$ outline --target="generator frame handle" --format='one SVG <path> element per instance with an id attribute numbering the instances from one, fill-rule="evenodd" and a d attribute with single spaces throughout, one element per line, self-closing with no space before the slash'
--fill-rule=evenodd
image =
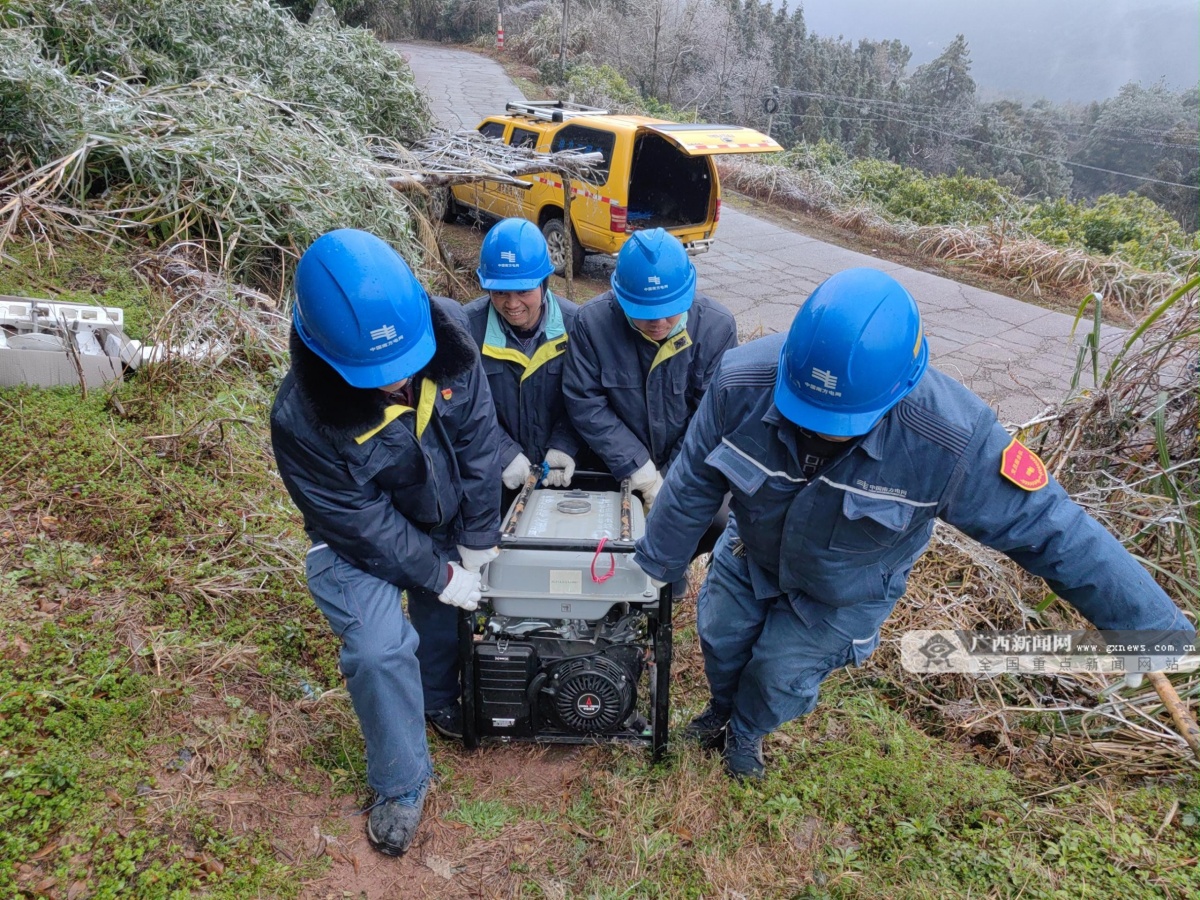
<path id="1" fill-rule="evenodd" d="M 570 538 L 534 537 L 511 535 L 502 535 L 499 545 L 500 549 L 511 549 L 578 552 L 589 552 L 594 553 L 601 548 L 601 542 L 590 538 Z M 607 553 L 632 554 L 637 549 L 634 541 L 626 540 L 604 539 L 602 552 Z"/>
<path id="2" fill-rule="evenodd" d="M 505 524 L 501 535 L 502 543 L 508 543 L 505 538 L 516 538 L 516 529 L 528 503 L 529 498 L 541 479 L 541 469 L 533 469 L 527 477 L 514 501 L 511 514 Z M 620 481 L 620 541 L 627 542 L 631 541 L 632 527 L 632 516 L 631 509 L 632 497 L 630 479 L 626 478 Z M 603 473 L 581 472 L 578 475 L 599 476 Z M 562 547 L 546 548 L 536 548 L 521 544 L 529 549 L 567 549 Z"/>

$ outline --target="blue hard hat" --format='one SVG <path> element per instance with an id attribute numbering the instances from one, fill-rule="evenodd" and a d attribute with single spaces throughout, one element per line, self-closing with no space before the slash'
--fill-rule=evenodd
<path id="1" fill-rule="evenodd" d="M 894 406 L 915 387 L 928 366 L 928 349 L 917 304 L 907 290 L 891 277 L 874 269 L 854 268 L 833 275 L 816 288 L 797 313 L 781 352 L 774 396 L 775 405 L 786 418 L 810 431 L 844 437 L 866 434 Z"/>
<path id="2" fill-rule="evenodd" d="M 296 301 L 293 312 L 294 326 L 305 345 L 334 368 L 353 387 L 367 388 L 387 386 L 411 376 L 428 363 L 436 350 L 428 296 L 403 258 L 384 240 L 361 230 L 339 229 L 320 236 L 303 254 L 296 270 Z"/>
<path id="3" fill-rule="evenodd" d="M 621 247 L 611 281 L 612 291 L 628 318 L 648 320 L 667 318 L 684 312 L 691 307 L 695 293 L 696 271 L 681 241 L 661 228 L 636 232 Z"/>
<path id="4" fill-rule="evenodd" d="M 507 218 L 496 224 L 487 234 L 482 242 L 477 276 L 482 288 L 489 291 L 527 291 L 539 286 L 554 270 L 544 236 L 532 222 L 519 218 Z"/>

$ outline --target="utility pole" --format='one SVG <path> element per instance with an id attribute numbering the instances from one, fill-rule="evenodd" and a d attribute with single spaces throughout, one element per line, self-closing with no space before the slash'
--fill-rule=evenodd
<path id="1" fill-rule="evenodd" d="M 562 27 L 560 38 L 559 67 L 559 77 L 560 83 L 565 83 L 565 59 L 568 29 L 568 6 L 569 0 L 563 0 Z"/>

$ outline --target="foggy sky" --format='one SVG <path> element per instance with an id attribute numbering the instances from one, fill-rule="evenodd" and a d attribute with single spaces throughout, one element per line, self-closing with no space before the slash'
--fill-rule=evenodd
<path id="1" fill-rule="evenodd" d="M 842 36 L 847 40 L 900 38 L 914 53 L 908 72 L 936 57 L 959 32 L 965 35 L 971 52 L 972 74 L 984 99 L 1000 95 L 1030 102 L 1042 96 L 1057 102 L 1098 100 L 1114 95 L 1122 84 L 1137 80 L 1147 87 L 1163 79 L 1174 91 L 1196 86 L 1200 76 L 1200 4 L 1193 0 L 898 0 L 802 0 L 807 29 L 824 37 Z"/>

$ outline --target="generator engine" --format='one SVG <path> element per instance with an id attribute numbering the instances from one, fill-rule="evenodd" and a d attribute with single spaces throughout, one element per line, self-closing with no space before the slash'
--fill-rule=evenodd
<path id="1" fill-rule="evenodd" d="M 644 515 L 639 502 L 631 503 L 627 485 L 623 492 L 536 489 L 525 492 L 514 502 L 500 556 L 483 571 L 485 606 L 472 618 L 469 641 L 464 643 L 464 691 L 469 691 L 467 741 L 519 740 L 566 743 L 612 740 L 652 741 L 657 754 L 665 743 L 665 686 L 669 673 L 669 599 L 664 613 L 659 593 L 631 559 L 632 542 L 644 532 Z"/>
<path id="2" fill-rule="evenodd" d="M 638 686 L 648 653 L 645 614 L 615 610 L 598 623 L 581 620 L 547 620 L 493 616 L 487 620 L 484 639 L 476 644 L 476 704 L 481 736 L 533 738 L 555 734 L 584 736 L 643 732 L 647 720 L 637 712 Z"/>

